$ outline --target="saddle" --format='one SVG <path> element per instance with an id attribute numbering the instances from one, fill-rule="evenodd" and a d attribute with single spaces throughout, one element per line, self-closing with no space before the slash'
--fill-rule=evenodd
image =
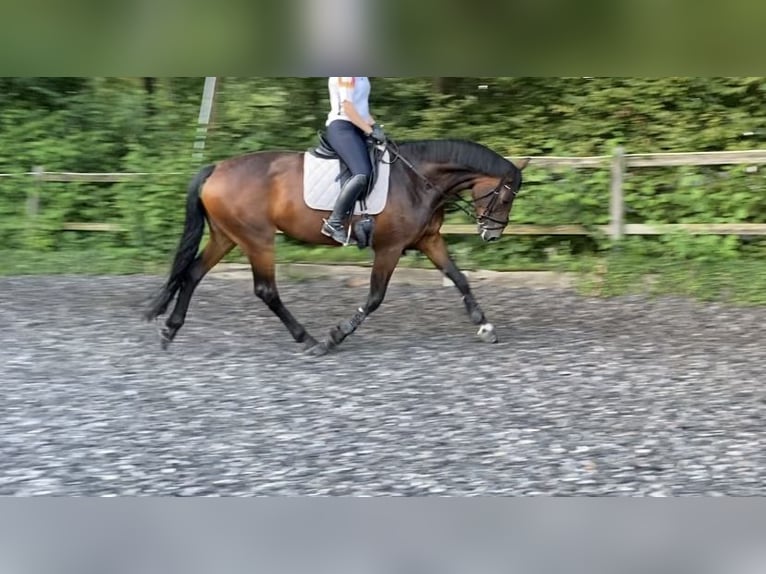
<path id="1" fill-rule="evenodd" d="M 339 181 L 341 188 L 348 180 L 352 175 L 349 168 L 336 152 L 331 145 L 322 131 L 317 131 L 318 145 L 307 152 L 319 159 L 338 160 L 340 167 L 339 173 L 336 179 Z M 376 145 L 372 140 L 367 139 L 367 148 L 372 168 L 371 177 L 369 178 L 367 187 L 357 200 L 361 205 L 365 206 L 365 200 L 374 188 L 377 181 L 379 171 L 378 167 L 383 156 L 385 150 Z"/>

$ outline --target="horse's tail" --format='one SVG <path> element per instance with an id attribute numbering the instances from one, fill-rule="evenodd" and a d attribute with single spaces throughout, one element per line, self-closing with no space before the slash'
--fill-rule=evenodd
<path id="1" fill-rule="evenodd" d="M 168 279 L 154 299 L 145 313 L 144 318 L 150 321 L 163 314 L 178 291 L 187 279 L 189 270 L 196 258 L 204 232 L 206 215 L 200 196 L 201 187 L 214 170 L 216 166 L 211 164 L 202 168 L 191 181 L 188 188 L 186 206 L 186 215 L 183 232 L 173 261 Z"/>

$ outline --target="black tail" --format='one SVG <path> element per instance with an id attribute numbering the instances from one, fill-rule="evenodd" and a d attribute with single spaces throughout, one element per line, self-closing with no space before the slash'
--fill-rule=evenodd
<path id="1" fill-rule="evenodd" d="M 183 285 L 187 278 L 189 270 L 196 258 L 205 228 L 205 212 L 199 196 L 201 187 L 214 170 L 215 165 L 209 165 L 202 168 L 189 184 L 187 195 L 186 216 L 183 232 L 167 281 L 156 296 L 144 315 L 146 320 L 150 321 L 163 314 L 178 291 Z"/>

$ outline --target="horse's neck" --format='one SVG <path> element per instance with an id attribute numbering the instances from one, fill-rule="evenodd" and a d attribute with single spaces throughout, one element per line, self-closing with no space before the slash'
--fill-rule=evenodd
<path id="1" fill-rule="evenodd" d="M 442 164 L 433 164 L 424 169 L 423 173 L 428 184 L 423 185 L 420 192 L 422 200 L 430 214 L 438 212 L 457 198 L 461 191 L 470 188 L 477 175 L 462 169 L 446 166 Z"/>
<path id="2" fill-rule="evenodd" d="M 472 187 L 473 183 L 480 175 L 469 171 L 464 168 L 460 168 L 447 164 L 435 166 L 434 173 L 434 179 L 439 182 L 435 186 L 439 191 L 440 199 L 445 200 L 449 200 L 462 190 Z"/>

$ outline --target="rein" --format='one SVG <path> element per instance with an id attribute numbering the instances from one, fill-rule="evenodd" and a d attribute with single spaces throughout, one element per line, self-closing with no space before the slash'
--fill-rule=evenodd
<path id="1" fill-rule="evenodd" d="M 492 230 L 504 228 L 508 223 L 490 217 L 499 198 L 501 188 L 504 187 L 511 193 L 510 201 L 513 202 L 519 190 L 514 191 L 509 184 L 505 182 L 505 178 L 501 178 L 497 186 L 485 194 L 471 200 L 467 200 L 457 194 L 453 200 L 454 204 L 462 211 L 477 222 L 477 224 L 482 224 L 484 220 L 497 224 L 497 227 L 491 227 L 484 226 L 484 230 Z M 400 153 L 398 146 L 395 142 L 388 140 L 386 147 L 394 156 L 393 160 L 388 163 L 392 165 L 398 158 L 429 187 L 434 190 L 439 191 L 428 179 L 415 168 L 415 166 Z M 480 215 L 476 216 L 469 210 L 476 202 L 491 196 L 489 203 Z"/>

